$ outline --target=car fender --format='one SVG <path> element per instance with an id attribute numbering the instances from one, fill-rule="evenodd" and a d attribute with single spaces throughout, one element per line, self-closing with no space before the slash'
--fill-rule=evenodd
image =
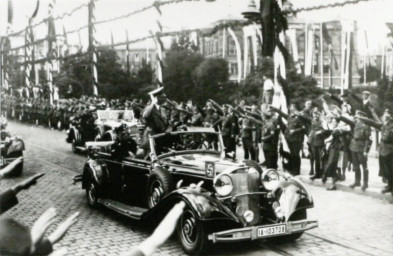
<path id="1" fill-rule="evenodd" d="M 102 139 L 105 132 L 105 129 L 103 125 L 101 124 L 96 126 L 96 130 L 97 136 L 95 137 L 100 139 L 100 140 Z"/>
<path id="2" fill-rule="evenodd" d="M 81 136 L 77 128 L 73 126 L 70 128 L 69 135 L 71 138 L 72 141 L 72 137 L 76 139 L 74 140 L 79 143 L 81 140 Z"/>
<path id="3" fill-rule="evenodd" d="M 106 180 L 107 174 L 107 169 L 105 164 L 99 161 L 93 159 L 89 159 L 86 163 L 84 167 L 84 169 L 82 177 L 82 188 L 86 188 L 86 185 L 88 181 L 89 177 L 93 177 L 94 181 L 98 184 L 96 185 L 102 186 Z"/>
<path id="4" fill-rule="evenodd" d="M 196 188 L 184 187 L 173 191 L 163 198 L 163 200 L 156 206 L 149 211 L 150 214 L 154 214 L 156 212 L 160 212 L 160 210 L 169 210 L 173 205 L 179 201 L 184 201 L 188 207 L 192 209 L 196 213 L 196 217 L 202 221 L 214 220 L 215 221 L 221 221 L 221 220 L 233 222 L 240 223 L 239 219 L 237 217 L 229 208 L 213 197 L 212 198 L 212 193 L 200 188 Z"/>
<path id="5" fill-rule="evenodd" d="M 293 213 L 299 210 L 310 208 L 313 208 L 314 206 L 313 198 L 305 186 L 297 179 L 293 177 L 288 178 L 290 179 L 280 181 L 277 187 L 274 191 L 274 194 L 281 207 L 284 211 L 286 220 L 290 220 L 289 219 Z"/>
<path id="6" fill-rule="evenodd" d="M 16 152 L 22 152 L 25 148 L 25 146 L 23 140 L 19 139 L 15 138 L 17 139 L 13 139 L 10 144 L 7 151 L 7 155 L 9 155 Z"/>

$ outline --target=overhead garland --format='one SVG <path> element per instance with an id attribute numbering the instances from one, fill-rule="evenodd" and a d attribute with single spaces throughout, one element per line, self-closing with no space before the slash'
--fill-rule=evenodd
<path id="1" fill-rule="evenodd" d="M 284 14 L 296 14 L 300 12 L 302 12 L 318 10 L 330 8 L 341 7 L 352 4 L 357 4 L 362 2 L 377 1 L 379 0 L 352 0 L 350 1 L 338 2 L 330 4 L 315 6 L 298 8 L 293 10 L 283 11 Z"/>

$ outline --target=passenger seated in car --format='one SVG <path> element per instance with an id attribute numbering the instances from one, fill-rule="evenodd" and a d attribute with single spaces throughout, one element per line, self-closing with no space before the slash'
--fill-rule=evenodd
<path id="1" fill-rule="evenodd" d="M 137 144 L 135 140 L 132 137 L 130 133 L 126 124 L 122 124 L 118 127 L 116 127 L 114 131 L 115 131 L 117 135 L 114 143 L 112 146 L 112 152 L 116 158 L 121 159 L 125 157 L 135 157 L 135 156 L 137 152 Z"/>

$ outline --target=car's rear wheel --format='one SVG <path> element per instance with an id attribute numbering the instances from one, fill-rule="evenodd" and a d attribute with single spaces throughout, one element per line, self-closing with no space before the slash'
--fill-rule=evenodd
<path id="1" fill-rule="evenodd" d="M 176 231 L 177 233 L 178 239 L 184 251 L 188 254 L 193 255 L 197 255 L 202 253 L 206 251 L 207 245 L 208 244 L 206 228 L 203 223 L 199 221 L 196 217 L 194 212 L 190 209 L 186 209 L 182 215 L 178 223 Z"/>
<path id="2" fill-rule="evenodd" d="M 172 178 L 170 174 L 167 170 L 163 169 L 155 169 L 149 178 L 148 182 L 147 191 L 147 203 L 149 208 L 152 208 L 160 202 L 165 195 L 172 191 L 174 187 L 174 183 Z"/>
<path id="3" fill-rule="evenodd" d="M 89 179 L 86 184 L 86 196 L 88 204 L 91 208 L 97 208 L 98 204 L 98 186 L 97 184 L 92 177 L 89 177 Z"/>

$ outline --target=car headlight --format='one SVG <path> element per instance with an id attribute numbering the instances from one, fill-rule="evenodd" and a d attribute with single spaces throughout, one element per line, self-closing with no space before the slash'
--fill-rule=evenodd
<path id="1" fill-rule="evenodd" d="M 261 181 L 264 187 L 268 190 L 272 190 L 276 188 L 279 182 L 279 175 L 277 171 L 272 169 L 271 170 L 267 170 L 262 176 L 262 181 Z"/>
<path id="2" fill-rule="evenodd" d="M 259 173 L 257 169 L 252 167 L 251 166 L 248 170 L 248 173 L 251 174 L 258 174 Z"/>
<path id="3" fill-rule="evenodd" d="M 233 182 L 231 178 L 227 175 L 220 175 L 222 176 L 217 176 L 217 178 L 214 184 L 215 189 L 218 195 L 223 196 L 227 196 L 232 192 L 233 188 Z"/>

